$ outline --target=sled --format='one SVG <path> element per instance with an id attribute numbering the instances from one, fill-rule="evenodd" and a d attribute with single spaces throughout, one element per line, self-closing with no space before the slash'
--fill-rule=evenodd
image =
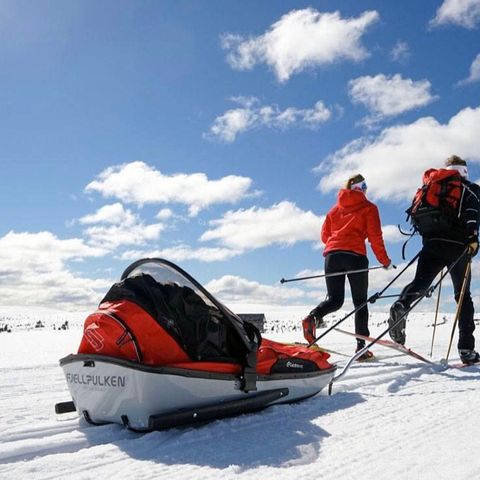
<path id="1" fill-rule="evenodd" d="M 160 430 L 183 425 L 208 421 L 258 410 L 275 404 L 300 401 L 318 393 L 331 382 L 337 367 L 329 362 L 327 352 L 309 349 L 305 346 L 284 344 L 263 338 L 256 328 L 233 313 L 181 268 L 163 259 L 142 259 L 128 267 L 118 283 L 114 284 L 99 305 L 98 310 L 87 317 L 79 351 L 59 360 L 73 401 L 56 404 L 56 413 L 75 411 L 91 424 L 116 423 L 137 431 Z"/>

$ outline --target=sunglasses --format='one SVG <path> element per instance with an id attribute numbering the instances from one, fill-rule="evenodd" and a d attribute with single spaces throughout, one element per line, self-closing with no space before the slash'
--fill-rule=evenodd
<path id="1" fill-rule="evenodd" d="M 361 181 L 363 182 L 357 184 L 353 186 L 352 187 L 353 191 L 354 190 L 362 191 L 364 194 L 367 190 L 367 185 L 365 181 Z"/>

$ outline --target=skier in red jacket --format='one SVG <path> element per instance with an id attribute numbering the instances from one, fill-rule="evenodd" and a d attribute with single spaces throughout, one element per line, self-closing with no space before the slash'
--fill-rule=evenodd
<path id="1" fill-rule="evenodd" d="M 369 336 L 367 299 L 368 293 L 368 259 L 366 253 L 365 239 L 368 239 L 375 255 L 379 262 L 387 269 L 391 266 L 391 261 L 387 254 L 384 244 L 378 208 L 366 198 L 367 185 L 363 176 L 358 174 L 349 178 L 344 188 L 339 191 L 337 203 L 327 214 L 321 233 L 321 239 L 326 246 L 324 251 L 326 282 L 328 296 L 326 300 L 318 305 L 302 322 L 304 335 L 309 344 L 315 340 L 316 332 L 316 327 L 322 325 L 324 316 L 341 308 L 344 302 L 345 292 L 345 277 L 348 277 L 351 290 L 353 303 L 356 308 L 364 304 L 355 314 L 355 332 L 362 335 Z M 332 276 L 327 275 L 339 272 L 347 272 L 354 270 L 364 270 L 363 272 Z M 373 354 L 369 350 L 357 360 L 367 360 L 373 358 Z M 357 339 L 357 351 L 365 346 L 365 340 Z"/>

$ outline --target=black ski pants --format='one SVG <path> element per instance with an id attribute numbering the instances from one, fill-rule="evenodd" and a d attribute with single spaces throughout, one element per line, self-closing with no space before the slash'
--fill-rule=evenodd
<path id="1" fill-rule="evenodd" d="M 326 300 L 319 304 L 311 313 L 317 316 L 322 317 L 341 308 L 344 302 L 345 294 L 345 280 L 347 276 L 350 286 L 353 304 L 357 308 L 364 304 L 355 314 L 355 332 L 362 335 L 369 336 L 367 299 L 368 293 L 368 271 L 357 273 L 350 273 L 329 277 L 328 274 L 363 269 L 368 269 L 368 257 L 353 252 L 345 251 L 335 251 L 327 253 L 325 260 L 325 268 L 327 292 L 327 296 Z M 359 346 L 366 345 L 362 339 L 357 341 Z"/>
<path id="2" fill-rule="evenodd" d="M 460 257 L 466 248 L 463 243 L 442 239 L 425 240 L 419 256 L 414 280 L 403 289 L 399 299 L 407 308 L 428 289 L 436 277 L 443 268 L 448 267 Z M 473 334 L 475 329 L 474 316 L 474 308 L 470 290 L 471 275 L 469 274 L 467 280 L 466 288 L 458 322 L 459 332 L 458 348 L 473 350 L 475 346 L 475 340 Z M 455 299 L 458 303 L 469 259 L 468 255 L 464 255 L 449 272 L 453 284 Z"/>

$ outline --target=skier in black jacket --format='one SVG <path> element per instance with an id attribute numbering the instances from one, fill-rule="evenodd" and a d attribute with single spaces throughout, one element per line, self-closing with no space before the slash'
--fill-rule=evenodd
<path id="1" fill-rule="evenodd" d="M 422 234 L 423 246 L 419 255 L 415 277 L 413 281 L 404 288 L 399 298 L 391 307 L 389 322 L 391 328 L 404 315 L 403 319 L 395 327 L 390 329 L 390 335 L 393 340 L 401 344 L 405 343 L 406 312 L 414 301 L 420 297 L 430 286 L 437 275 L 444 267 L 448 267 L 460 257 L 462 257 L 449 272 L 453 283 L 455 299 L 458 303 L 465 276 L 468 262 L 477 254 L 479 248 L 480 186 L 467 180 L 468 174 L 466 161 L 455 155 L 448 158 L 445 163 L 445 170 L 454 170 L 459 174 L 454 177 L 461 191 L 458 208 L 459 228 L 450 228 L 440 232 L 436 231 L 430 234 Z M 459 332 L 458 349 L 461 361 L 466 364 L 476 363 L 480 361 L 479 353 L 475 351 L 475 339 L 473 333 L 475 329 L 474 318 L 474 308 L 470 292 L 471 274 L 467 278 L 466 287 L 459 318 Z M 467 248 L 467 254 L 464 253 Z"/>

